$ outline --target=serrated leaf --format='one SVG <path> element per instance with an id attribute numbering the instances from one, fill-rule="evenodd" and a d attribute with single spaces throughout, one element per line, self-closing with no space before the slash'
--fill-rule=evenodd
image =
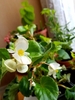
<path id="1" fill-rule="evenodd" d="M 42 77 L 40 81 L 40 84 L 37 84 L 37 82 L 35 88 L 34 86 L 36 97 L 37 95 L 38 100 L 57 100 L 58 96 L 58 91 L 59 93 L 58 87 L 56 83 L 52 78 L 48 77 Z"/>
<path id="2" fill-rule="evenodd" d="M 67 99 L 68 100 L 75 100 L 75 85 L 70 89 L 66 89 L 65 94 L 65 95 Z"/>
<path id="3" fill-rule="evenodd" d="M 31 93 L 30 86 L 30 82 L 29 82 L 27 77 L 23 77 L 20 82 L 19 85 L 19 89 L 22 94 L 27 97 L 29 97 Z"/>

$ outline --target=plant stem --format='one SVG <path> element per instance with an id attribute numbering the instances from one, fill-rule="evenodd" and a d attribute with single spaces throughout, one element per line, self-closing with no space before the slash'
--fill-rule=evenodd
<path id="1" fill-rule="evenodd" d="M 62 84 L 58 84 L 58 86 L 60 86 L 66 89 L 70 89 L 70 88 Z"/>

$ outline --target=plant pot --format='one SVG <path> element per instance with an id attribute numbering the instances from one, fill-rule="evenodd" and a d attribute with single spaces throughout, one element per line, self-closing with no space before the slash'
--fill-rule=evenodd
<path id="1" fill-rule="evenodd" d="M 65 65 L 67 67 L 65 68 L 70 68 L 72 66 L 71 62 L 73 62 L 73 58 L 72 60 L 62 60 L 56 61 L 61 65 Z"/>
<path id="2" fill-rule="evenodd" d="M 0 100 L 2 100 L 4 92 L 6 87 L 15 77 L 15 73 L 13 73 L 7 72 L 4 76 L 0 82 Z"/>
<path id="3" fill-rule="evenodd" d="M 46 28 L 42 30 L 37 30 L 39 31 L 35 32 L 35 34 L 39 34 L 43 35 L 47 37 L 48 36 L 47 31 L 48 33 L 47 28 Z"/>
<path id="4" fill-rule="evenodd" d="M 31 97 L 24 97 L 24 99 L 22 100 L 39 100 L 34 96 L 35 97 L 29 96 Z"/>

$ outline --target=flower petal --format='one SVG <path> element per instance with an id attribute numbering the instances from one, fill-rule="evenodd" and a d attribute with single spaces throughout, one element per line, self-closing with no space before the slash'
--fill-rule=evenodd
<path id="1" fill-rule="evenodd" d="M 21 64 L 30 64 L 32 62 L 30 58 L 26 56 L 20 56 L 16 53 L 11 55 Z"/>
<path id="2" fill-rule="evenodd" d="M 54 63 L 50 63 L 49 65 L 52 69 L 56 70 L 57 69 L 61 69 L 60 64 L 56 62 L 52 62 Z"/>
<path id="3" fill-rule="evenodd" d="M 26 73 L 28 70 L 28 66 L 23 64 L 19 64 L 17 68 L 17 71 L 20 73 Z"/>
<path id="4" fill-rule="evenodd" d="M 18 39 L 17 40 L 15 43 L 15 51 L 17 51 L 21 49 L 25 51 L 26 50 L 28 49 L 28 44 L 29 46 L 28 40 L 23 37 Z"/>
<path id="5" fill-rule="evenodd" d="M 15 60 L 16 59 L 19 63 L 22 63 L 21 58 L 17 53 L 12 54 L 12 58 L 13 56 Z"/>
<path id="6" fill-rule="evenodd" d="M 14 50 L 10 49 L 7 49 L 9 53 L 14 53 Z"/>
<path id="7" fill-rule="evenodd" d="M 7 59 L 9 60 L 5 60 L 4 63 L 4 64 L 9 72 L 15 72 L 16 70 L 16 62 L 12 59 Z"/>
<path id="8" fill-rule="evenodd" d="M 32 61 L 31 60 L 28 56 L 22 56 L 21 59 L 22 63 L 25 64 L 31 64 Z"/>

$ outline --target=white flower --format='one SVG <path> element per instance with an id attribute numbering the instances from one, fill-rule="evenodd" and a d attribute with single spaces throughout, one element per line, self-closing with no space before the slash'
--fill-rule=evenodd
<path id="1" fill-rule="evenodd" d="M 7 69 L 7 71 L 11 72 L 15 72 L 16 70 L 16 62 L 12 59 L 8 59 L 4 61 L 4 64 Z"/>
<path id="2" fill-rule="evenodd" d="M 24 73 L 28 71 L 28 66 L 25 64 L 17 64 L 17 71 L 20 73 Z"/>
<path id="3" fill-rule="evenodd" d="M 54 78 L 56 78 L 56 74 L 58 71 L 59 70 L 63 67 L 60 67 L 60 64 L 56 62 L 52 62 L 54 63 L 50 63 L 48 67 L 49 73 L 48 71 L 48 75 L 53 75 Z"/>
<path id="4" fill-rule="evenodd" d="M 28 52 L 24 52 L 28 49 L 29 44 L 27 39 L 21 36 L 16 40 L 15 44 L 15 48 L 13 52 L 13 50 L 7 50 L 11 53 L 12 51 L 12 58 L 13 56 L 15 60 L 19 63 L 17 67 L 17 71 L 21 73 L 23 73 L 27 72 L 28 68 L 28 65 L 31 64 L 31 59 L 28 57 L 29 53 Z M 19 66 L 19 67 L 18 68 L 18 66 Z"/>

